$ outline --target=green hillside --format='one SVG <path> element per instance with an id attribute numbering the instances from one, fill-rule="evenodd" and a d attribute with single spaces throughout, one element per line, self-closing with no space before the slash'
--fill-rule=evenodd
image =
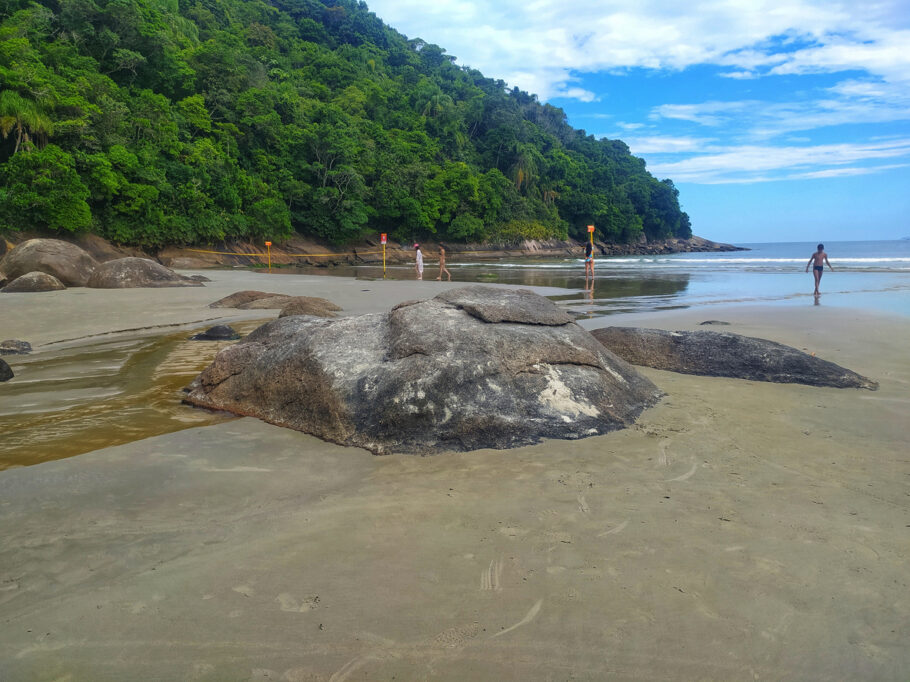
<path id="1" fill-rule="evenodd" d="M 680 211 L 674 183 L 655 179 L 620 140 L 599 140 L 567 125 L 564 112 L 474 70 L 457 66 L 442 47 L 407 38 L 384 24 L 361 1 L 317 0 L 0 0 L 0 230 L 92 231 L 116 242 L 149 247 L 239 239 L 281 239 L 296 232 L 339 242 L 387 231 L 395 238 L 473 241 L 585 236 L 586 225 L 596 223 L 599 237 L 616 242 L 691 235 L 688 216 Z"/>

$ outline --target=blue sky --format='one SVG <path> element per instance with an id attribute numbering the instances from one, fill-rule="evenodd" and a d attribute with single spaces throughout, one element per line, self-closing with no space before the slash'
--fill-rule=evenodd
<path id="1" fill-rule="evenodd" d="M 566 111 L 570 124 L 596 136 L 624 140 L 658 178 L 673 178 L 696 234 L 720 241 L 809 241 L 901 238 L 910 232 L 910 1 L 894 0 L 843 3 L 817 0 L 614 0 L 501 0 L 495 3 L 476 0 L 368 0 L 371 10 L 405 35 L 438 44 L 464 64 L 533 93 Z"/>

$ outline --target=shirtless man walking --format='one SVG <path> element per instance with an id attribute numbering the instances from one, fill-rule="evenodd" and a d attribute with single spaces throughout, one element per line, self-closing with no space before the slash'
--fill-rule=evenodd
<path id="1" fill-rule="evenodd" d="M 820 295 L 819 287 L 824 269 L 825 262 L 833 272 L 833 268 L 828 260 L 827 254 L 825 253 L 823 244 L 818 244 L 817 248 L 817 252 L 813 253 L 808 262 L 806 268 L 807 273 L 811 264 L 813 270 L 815 285 L 814 296 Z"/>
<path id="2" fill-rule="evenodd" d="M 448 281 L 451 281 L 451 274 L 446 267 L 446 253 L 444 247 L 440 245 L 439 250 L 439 262 L 440 268 L 439 275 L 436 279 L 441 281 L 443 273 L 446 273 L 448 276 Z"/>

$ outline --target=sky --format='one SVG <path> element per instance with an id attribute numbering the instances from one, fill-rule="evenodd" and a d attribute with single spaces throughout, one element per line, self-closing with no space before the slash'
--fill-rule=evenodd
<path id="1" fill-rule="evenodd" d="M 439 45 L 459 63 L 537 95 L 540 100 L 565 109 L 570 124 L 598 137 L 623 140 L 657 178 L 671 178 L 680 191 L 680 206 L 689 213 L 695 234 L 718 241 L 744 242 L 897 239 L 910 234 L 910 0 L 689 0 L 499 0 L 367 0 L 371 10 L 402 34 Z"/>

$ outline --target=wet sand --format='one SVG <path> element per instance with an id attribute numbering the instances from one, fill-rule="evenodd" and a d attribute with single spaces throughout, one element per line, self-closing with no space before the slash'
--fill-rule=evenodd
<path id="1" fill-rule="evenodd" d="M 907 679 L 910 674 L 910 594 L 906 564 L 910 547 L 910 458 L 907 454 L 910 369 L 906 349 L 910 321 L 839 309 L 753 306 L 583 320 L 586 327 L 621 324 L 678 329 L 720 329 L 767 338 L 808 350 L 879 381 L 880 391 L 839 390 L 689 376 L 644 369 L 668 396 L 629 430 L 574 442 L 550 441 L 527 448 L 421 457 L 377 456 L 248 419 L 180 431 L 53 462 L 0 472 L 0 680 L 372 680 Z M 292 278 L 293 293 L 326 296 L 352 312 L 383 309 L 408 298 L 431 296 L 446 285 L 316 278 L 305 284 Z M 75 295 L 59 306 L 69 317 L 21 317 L 18 338 L 51 340 L 135 325 L 136 307 L 90 324 Z M 285 291 L 251 273 L 228 273 L 196 301 L 207 303 L 240 288 Z M 194 324 L 210 312 L 181 301 L 171 319 L 152 290 L 132 295 L 162 306 L 159 323 Z M 696 327 L 707 318 L 730 321 L 726 327 Z"/>
<path id="2" fill-rule="evenodd" d="M 329 298 L 343 307 L 346 315 L 386 309 L 408 298 L 430 297 L 459 283 L 374 281 L 350 278 L 277 275 L 241 270 L 203 271 L 212 281 L 203 288 L 104 290 L 80 288 L 37 294 L 3 295 L 0 299 L 0 339 L 14 338 L 31 342 L 34 354 L 5 356 L 17 377 L 0 387 L 0 470 L 71 456 L 156 435 L 223 421 L 224 416 L 183 406 L 181 389 L 209 364 L 225 342 L 201 342 L 188 340 L 193 333 L 219 323 L 228 323 L 244 334 L 278 315 L 278 310 L 209 309 L 209 304 L 239 290 L 248 289 Z"/>

